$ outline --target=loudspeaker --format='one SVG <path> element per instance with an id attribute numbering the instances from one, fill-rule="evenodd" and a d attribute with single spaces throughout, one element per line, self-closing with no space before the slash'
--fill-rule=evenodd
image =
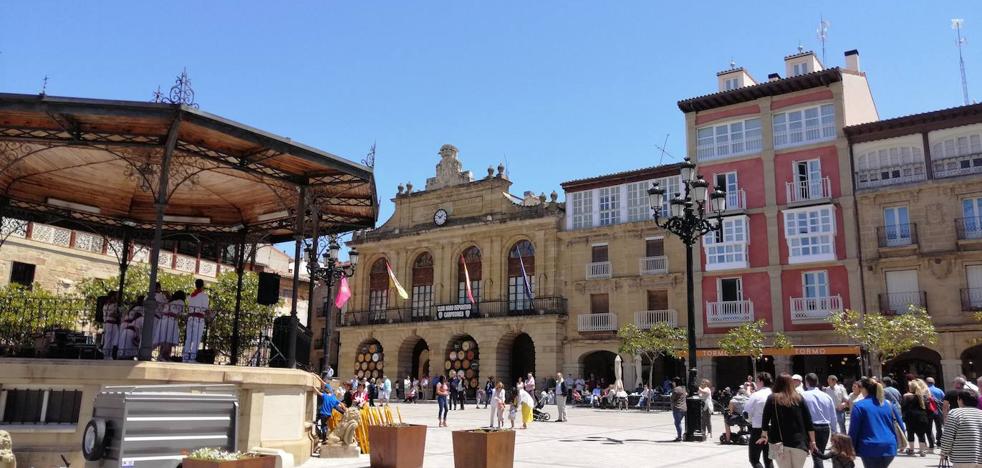
<path id="1" fill-rule="evenodd" d="M 258 286 L 257 303 L 263 305 L 274 305 L 278 303 L 279 297 L 280 275 L 266 272 L 260 272 L 258 276 Z"/>
<path id="2" fill-rule="evenodd" d="M 288 353 L 288 348 L 291 318 L 287 315 L 274 318 L 272 341 L 281 354 L 280 356 L 272 352 L 270 356 L 269 367 L 286 367 L 286 357 Z M 312 336 L 311 332 L 303 325 L 298 322 L 297 326 L 296 349 L 296 360 L 297 368 L 304 369 L 308 369 Z"/>

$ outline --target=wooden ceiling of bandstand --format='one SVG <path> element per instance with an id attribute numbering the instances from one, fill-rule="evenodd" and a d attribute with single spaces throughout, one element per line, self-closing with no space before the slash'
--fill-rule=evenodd
<path id="1" fill-rule="evenodd" d="M 38 221 L 113 229 L 130 229 L 137 237 L 151 233 L 155 220 L 155 203 L 161 163 L 171 131 L 177 131 L 168 183 L 164 229 L 167 234 L 185 233 L 218 237 L 257 234 L 272 242 L 292 239 L 300 187 L 305 185 L 310 201 L 319 213 L 319 232 L 323 234 L 373 227 L 379 213 L 372 168 L 184 105 L 0 93 L 0 201 L 7 216 L 31 217 Z M 313 210 L 308 208 L 307 231 L 313 223 Z"/>

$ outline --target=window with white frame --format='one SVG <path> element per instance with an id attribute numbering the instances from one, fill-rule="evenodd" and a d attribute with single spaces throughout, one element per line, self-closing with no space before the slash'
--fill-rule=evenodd
<path id="1" fill-rule="evenodd" d="M 923 153 L 920 147 L 912 146 L 897 146 L 870 151 L 859 155 L 856 159 L 856 167 L 857 183 L 861 186 L 874 186 L 901 183 L 908 181 L 921 180 L 925 178 L 925 169 Z"/>
<path id="2" fill-rule="evenodd" d="M 726 172 L 728 173 L 715 174 L 714 181 L 714 187 L 723 190 L 726 195 L 725 205 L 727 209 L 741 209 L 745 208 L 744 204 L 739 192 L 739 188 L 737 172 Z"/>
<path id="3" fill-rule="evenodd" d="M 706 265 L 706 271 L 740 268 L 747 268 L 748 224 L 746 216 L 723 218 L 722 237 L 718 239 L 717 232 L 710 232 L 703 237 L 703 244 L 707 260 Z"/>
<path id="4" fill-rule="evenodd" d="M 626 205 L 627 209 L 627 222 L 641 221 L 646 220 L 651 218 L 651 210 L 648 203 L 648 195 L 647 191 L 651 186 L 651 182 L 646 181 L 642 182 L 631 183 L 626 185 L 627 193 Z"/>
<path id="5" fill-rule="evenodd" d="M 670 200 L 680 193 L 681 190 L 680 185 L 680 177 L 676 176 L 655 180 L 665 192 L 662 209 L 661 216 L 668 217 L 669 213 Z"/>
<path id="6" fill-rule="evenodd" d="M 739 88 L 740 86 L 740 82 L 739 78 L 729 78 L 724 81 L 724 89 L 727 91 Z"/>
<path id="7" fill-rule="evenodd" d="M 800 63 L 793 64 L 792 69 L 792 76 L 802 75 L 811 72 L 810 66 L 808 62 L 802 62 Z"/>
<path id="8" fill-rule="evenodd" d="M 829 289 L 827 271 L 811 271 L 803 273 L 802 292 L 804 298 L 813 299 L 829 297 Z"/>
<path id="9" fill-rule="evenodd" d="M 753 118 L 744 120 L 705 127 L 697 129 L 697 160 L 701 161 L 717 159 L 760 151 L 762 146 L 761 123 L 760 118 Z"/>
<path id="10" fill-rule="evenodd" d="M 606 187 L 598 189 L 599 225 L 607 225 L 618 224 L 620 221 L 620 186 Z"/>
<path id="11" fill-rule="evenodd" d="M 815 106 L 774 114 L 773 119 L 774 143 L 775 148 L 787 147 L 836 138 L 834 104 L 825 104 L 819 106 Z"/>
<path id="12" fill-rule="evenodd" d="M 982 153 L 982 135 L 976 133 L 951 137 L 937 142 L 932 145 L 931 157 L 934 159 L 952 158 L 972 154 Z"/>
<path id="13" fill-rule="evenodd" d="M 572 209 L 572 229 L 579 229 L 592 227 L 593 223 L 592 216 L 592 200 L 593 190 L 587 190 L 589 191 L 577 192 L 570 194 Z"/>
<path id="14" fill-rule="evenodd" d="M 788 245 L 790 263 L 831 260 L 835 259 L 834 244 L 836 231 L 835 226 L 834 208 L 830 206 L 819 206 L 785 211 L 785 234 Z"/>

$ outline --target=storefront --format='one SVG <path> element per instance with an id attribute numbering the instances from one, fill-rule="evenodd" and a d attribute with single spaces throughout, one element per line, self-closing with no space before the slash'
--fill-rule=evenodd
<path id="1" fill-rule="evenodd" d="M 804 375 L 813 372 L 819 375 L 821 382 L 829 375 L 836 375 L 841 379 L 853 379 L 860 375 L 860 350 L 859 346 L 837 345 L 827 346 L 797 346 L 789 349 L 777 348 L 764 348 L 763 355 L 757 362 L 756 368 L 758 372 L 765 371 L 775 375 L 784 372 Z M 701 359 L 711 358 L 714 378 L 713 385 L 718 388 L 739 386 L 753 371 L 750 356 L 734 356 L 721 349 L 697 349 L 697 357 Z"/>

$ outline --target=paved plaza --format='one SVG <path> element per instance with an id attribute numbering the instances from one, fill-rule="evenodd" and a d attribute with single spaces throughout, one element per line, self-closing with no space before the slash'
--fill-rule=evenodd
<path id="1" fill-rule="evenodd" d="M 749 467 L 746 446 L 721 445 L 717 442 L 693 443 L 674 443 L 675 432 L 671 414 L 663 411 L 647 413 L 634 410 L 622 411 L 581 408 L 568 408 L 569 423 L 532 422 L 528 430 L 517 430 L 515 461 L 515 468 L 552 467 L 578 467 L 601 468 L 626 467 L 697 467 L 704 468 Z M 471 405 L 466 410 L 450 412 L 448 419 L 449 428 L 430 427 L 427 432 L 425 468 L 453 467 L 451 431 L 488 425 L 489 410 L 477 410 Z M 437 405 L 424 403 L 413 405 L 397 404 L 406 422 L 428 424 L 436 423 Z M 322 460 L 314 458 L 304 464 L 302 468 L 329 467 L 369 467 L 369 455 L 362 455 L 359 459 L 337 460 Z M 936 467 L 938 463 L 938 455 L 929 455 L 924 458 L 903 456 L 896 459 L 890 468 Z M 721 430 L 721 417 L 717 414 L 713 419 L 714 429 Z M 555 417 L 555 406 L 548 406 L 547 410 Z"/>

